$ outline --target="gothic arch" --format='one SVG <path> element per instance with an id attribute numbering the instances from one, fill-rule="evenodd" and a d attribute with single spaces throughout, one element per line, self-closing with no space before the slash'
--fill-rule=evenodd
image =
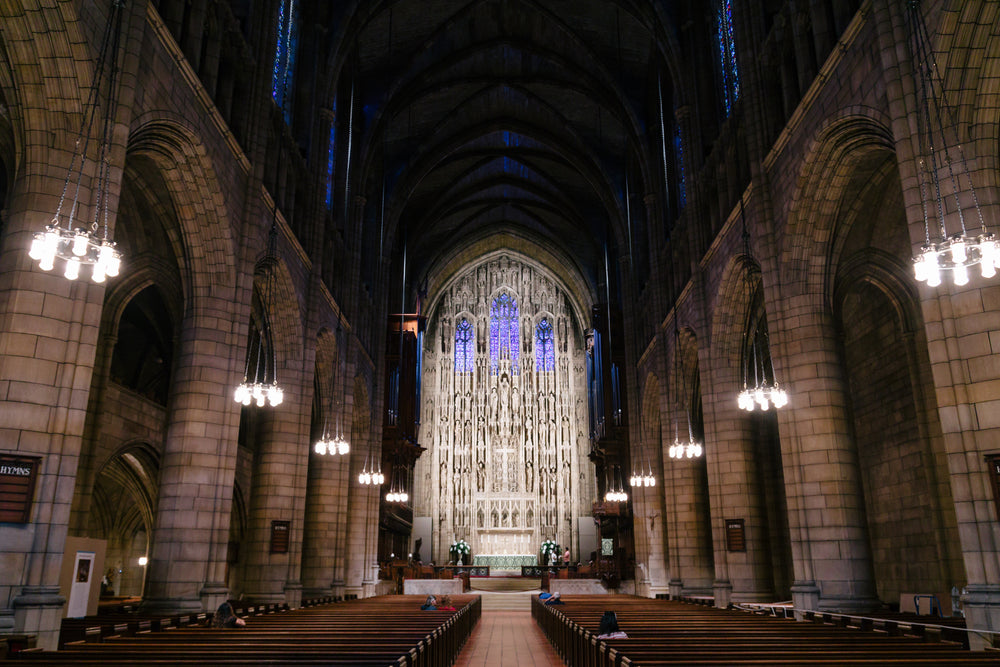
<path id="1" fill-rule="evenodd" d="M 145 160 L 154 165 L 168 192 L 173 206 L 171 224 L 166 229 L 178 251 L 175 255 L 184 281 L 186 300 L 194 299 L 196 294 L 211 293 L 213 286 L 235 284 L 237 246 L 233 234 L 235 212 L 229 210 L 222 196 L 222 189 L 204 144 L 194 130 L 182 119 L 169 116 L 164 112 L 150 113 L 134 119 L 129 137 L 126 160 Z"/>
<path id="2" fill-rule="evenodd" d="M 786 227 L 778 251 L 783 282 L 803 282 L 805 290 L 814 293 L 829 293 L 830 284 L 816 284 L 817 278 L 828 281 L 830 276 L 809 271 L 811 264 L 818 260 L 828 264 L 831 253 L 831 244 L 836 231 L 840 205 L 849 189 L 863 182 L 868 174 L 878 172 L 890 157 L 895 165 L 895 148 L 888 121 L 879 111 L 866 107 L 853 107 L 835 115 L 821 127 L 807 152 L 800 171 Z"/>

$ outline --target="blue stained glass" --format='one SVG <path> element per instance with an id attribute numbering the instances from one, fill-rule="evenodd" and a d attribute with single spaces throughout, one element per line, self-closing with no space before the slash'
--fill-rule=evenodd
<path id="1" fill-rule="evenodd" d="M 536 371 L 554 371 L 554 348 L 553 329 L 551 324 L 547 319 L 543 319 L 536 327 L 535 338 Z"/>
<path id="2" fill-rule="evenodd" d="M 474 331 L 467 319 L 463 319 L 456 327 L 455 340 L 454 363 L 454 369 L 456 373 L 472 372 L 474 361 Z"/>
<path id="3" fill-rule="evenodd" d="M 330 125 L 326 179 L 327 177 L 325 202 L 328 210 L 332 209 L 333 201 L 333 185 L 335 158 L 335 144 L 336 122 L 332 120 Z"/>
<path id="4" fill-rule="evenodd" d="M 272 96 L 275 101 L 284 112 L 285 121 L 290 124 L 291 114 L 289 99 L 289 90 L 294 78 L 294 70 L 297 48 L 298 30 L 297 21 L 298 8 L 295 0 L 280 0 L 278 9 L 277 34 L 276 45 L 272 76 Z"/>
<path id="5" fill-rule="evenodd" d="M 680 210 L 686 206 L 686 175 L 684 165 L 684 159 L 683 144 L 679 125 L 675 125 L 674 138 L 675 159 L 677 166 L 679 200 Z"/>
<path id="6" fill-rule="evenodd" d="M 722 81 L 722 91 L 726 116 L 730 114 L 733 105 L 740 95 L 739 76 L 735 45 L 732 12 L 732 0 L 721 0 L 717 16 L 720 66 Z"/>
<path id="7" fill-rule="evenodd" d="M 490 313 L 490 358 L 491 372 L 495 374 L 499 371 L 499 363 L 501 359 L 510 359 L 512 373 L 518 374 L 519 348 L 518 313 L 518 306 L 516 301 L 511 295 L 504 293 L 493 300 Z"/>

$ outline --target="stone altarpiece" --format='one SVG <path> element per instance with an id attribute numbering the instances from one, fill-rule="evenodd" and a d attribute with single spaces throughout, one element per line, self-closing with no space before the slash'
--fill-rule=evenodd
<path id="1" fill-rule="evenodd" d="M 423 361 L 422 442 L 431 449 L 417 464 L 414 514 L 432 517 L 433 559 L 440 564 L 449 561 L 448 547 L 455 539 L 466 539 L 475 554 L 537 554 L 542 540 L 554 539 L 577 555 L 578 517 L 589 515 L 594 494 L 593 469 L 587 457 L 584 339 L 579 312 L 558 280 L 545 270 L 506 254 L 484 260 L 456 276 L 431 303 Z"/>

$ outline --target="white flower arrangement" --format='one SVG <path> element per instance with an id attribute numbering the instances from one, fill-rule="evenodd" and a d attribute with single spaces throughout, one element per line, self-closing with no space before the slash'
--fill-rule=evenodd
<path id="1" fill-rule="evenodd" d="M 463 539 L 459 539 L 451 544 L 450 552 L 459 554 L 463 556 L 468 555 L 471 551 L 469 544 Z"/>
<path id="2" fill-rule="evenodd" d="M 541 544 L 540 551 L 543 556 L 547 559 L 554 553 L 558 555 L 560 551 L 560 546 L 553 540 L 546 540 Z"/>

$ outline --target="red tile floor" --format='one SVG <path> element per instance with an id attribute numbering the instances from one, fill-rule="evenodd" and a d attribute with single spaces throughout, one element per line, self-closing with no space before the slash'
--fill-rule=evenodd
<path id="1" fill-rule="evenodd" d="M 457 659 L 454 667 L 563 667 L 563 663 L 532 617 L 530 611 L 484 611 L 480 619 Z"/>

